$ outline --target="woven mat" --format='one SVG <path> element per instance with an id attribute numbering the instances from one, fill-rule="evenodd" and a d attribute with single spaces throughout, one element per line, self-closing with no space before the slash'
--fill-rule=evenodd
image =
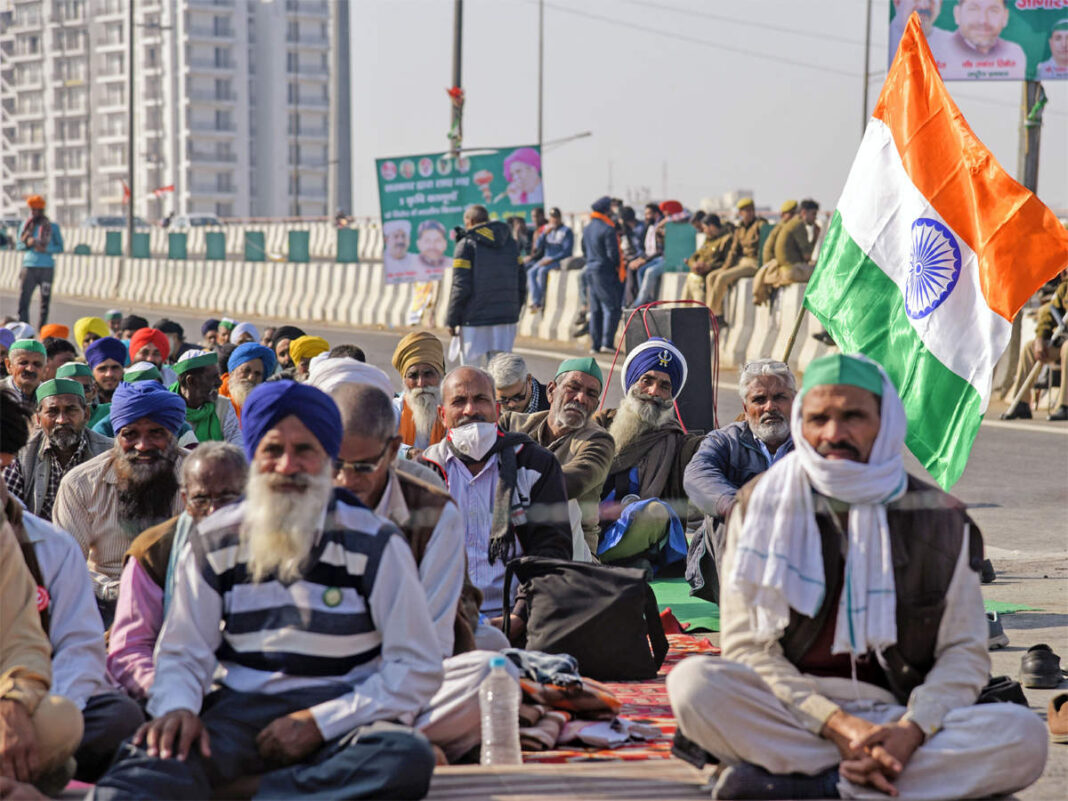
<path id="1" fill-rule="evenodd" d="M 661 730 L 661 736 L 652 742 L 627 744 L 615 749 L 599 749 L 568 746 L 549 751 L 523 753 L 524 763 L 561 763 L 595 761 L 632 761 L 670 758 L 671 745 L 676 727 L 666 689 L 665 679 L 668 672 L 683 659 L 694 654 L 718 654 L 720 650 L 706 638 L 690 635 L 669 635 L 670 650 L 657 678 L 649 681 L 607 683 L 608 687 L 623 701 L 622 717 L 652 724 Z"/>

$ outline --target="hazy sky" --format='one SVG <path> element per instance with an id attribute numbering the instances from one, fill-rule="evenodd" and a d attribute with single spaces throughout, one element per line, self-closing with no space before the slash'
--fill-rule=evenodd
<path id="1" fill-rule="evenodd" d="M 860 140 L 862 112 L 865 0 L 547 0 L 545 6 L 544 141 L 589 130 L 593 136 L 547 149 L 543 164 L 547 204 L 578 212 L 605 192 L 635 200 L 646 187 L 653 199 L 676 198 L 689 206 L 734 189 L 752 189 L 759 204 L 777 206 L 784 198 L 815 197 L 825 209 L 834 207 Z M 453 0 L 352 0 L 354 213 L 379 216 L 374 158 L 446 150 L 450 111 L 445 91 L 451 80 Z M 463 72 L 465 147 L 534 144 L 537 137 L 537 0 L 465 0 Z M 950 91 L 973 128 L 1011 175 L 1016 176 L 1022 82 L 949 82 Z M 1038 194 L 1051 208 L 1068 210 L 1068 81 L 1048 81 Z M 873 2 L 869 111 L 879 95 L 887 61 L 888 0 Z"/>

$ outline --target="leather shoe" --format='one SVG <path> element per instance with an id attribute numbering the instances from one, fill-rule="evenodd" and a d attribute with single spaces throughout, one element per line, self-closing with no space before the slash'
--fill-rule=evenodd
<path id="1" fill-rule="evenodd" d="M 997 612 L 986 612 L 986 616 L 988 620 L 988 650 L 994 650 L 1002 648 L 1009 644 L 1009 639 L 1003 628 L 1000 618 Z"/>
<path id="2" fill-rule="evenodd" d="M 1055 411 L 1046 417 L 1048 421 L 1068 421 L 1068 405 L 1062 405 Z"/>
<path id="3" fill-rule="evenodd" d="M 1024 687 L 1029 688 L 1052 689 L 1059 685 L 1063 677 L 1059 656 L 1053 652 L 1048 644 L 1037 644 L 1030 647 L 1021 660 L 1020 678 Z"/>
<path id="4" fill-rule="evenodd" d="M 982 585 L 992 583 L 996 580 L 996 573 L 994 568 L 990 559 L 984 559 L 981 566 L 980 577 Z"/>
<path id="5" fill-rule="evenodd" d="M 1047 723 L 1052 741 L 1058 743 L 1068 743 L 1068 693 L 1062 693 L 1053 697 L 1049 702 L 1047 716 Z"/>
<path id="6" fill-rule="evenodd" d="M 1026 419 L 1032 419 L 1032 415 L 1030 407 L 1026 402 L 1020 401 L 1007 411 L 999 416 L 1003 420 Z"/>

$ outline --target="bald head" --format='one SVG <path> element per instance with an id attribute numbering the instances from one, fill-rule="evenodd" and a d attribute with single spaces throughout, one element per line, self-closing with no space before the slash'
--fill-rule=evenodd
<path id="1" fill-rule="evenodd" d="M 358 435 L 371 438 L 384 443 L 393 437 L 396 431 L 395 415 L 391 399 L 379 388 L 369 384 L 355 383 L 343 383 L 329 393 L 340 411 L 344 435 Z"/>
<path id="2" fill-rule="evenodd" d="M 498 415 L 494 382 L 488 373 L 478 368 L 465 366 L 454 369 L 447 375 L 442 383 L 442 405 L 440 411 L 445 426 L 449 429 L 472 422 L 496 422 Z"/>

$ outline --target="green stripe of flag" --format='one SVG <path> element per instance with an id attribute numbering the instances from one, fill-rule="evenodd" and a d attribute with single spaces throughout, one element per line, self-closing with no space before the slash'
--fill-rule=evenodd
<path id="1" fill-rule="evenodd" d="M 860 352 L 882 364 L 901 395 L 908 421 L 907 446 L 941 486 L 948 489 L 961 477 L 981 420 L 981 397 L 974 387 L 931 354 L 909 322 L 900 289 L 851 239 L 836 211 L 823 244 L 818 265 L 806 287 L 805 303 L 844 352 Z"/>

